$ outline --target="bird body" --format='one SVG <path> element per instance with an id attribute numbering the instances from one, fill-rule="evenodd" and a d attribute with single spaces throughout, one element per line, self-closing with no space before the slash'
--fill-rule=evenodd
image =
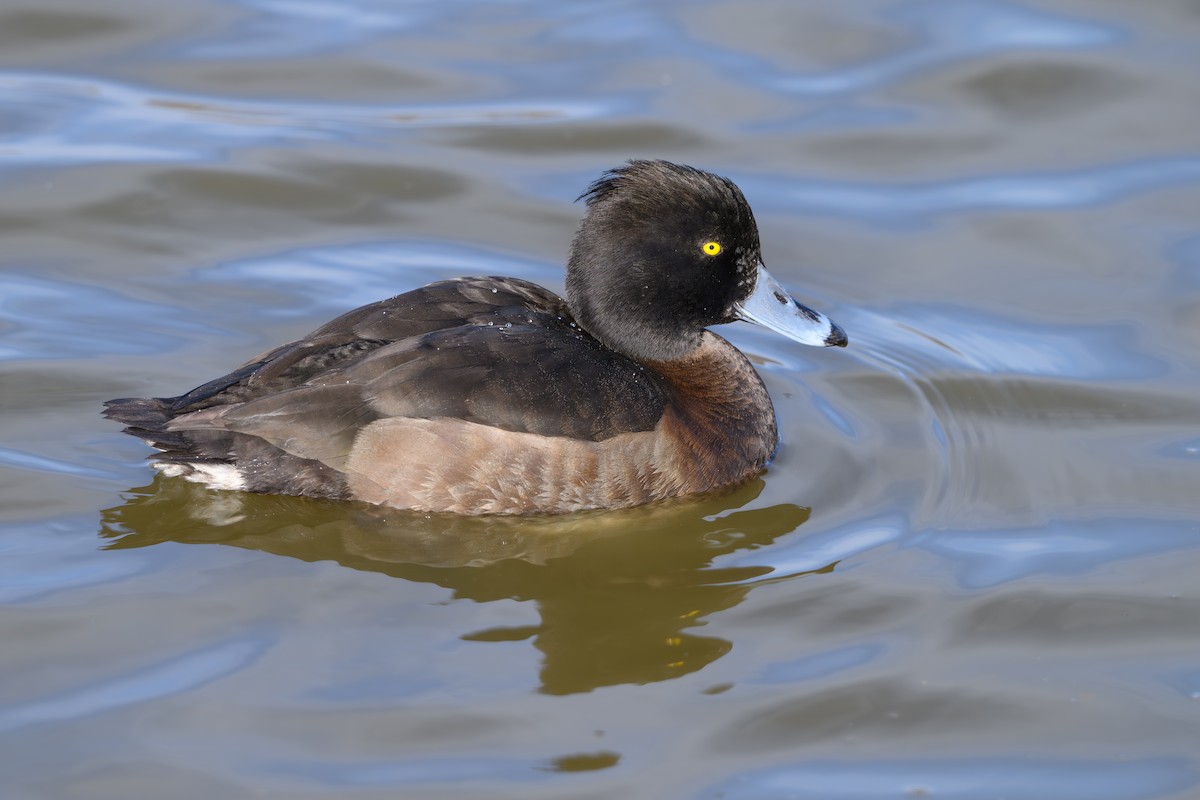
<path id="1" fill-rule="evenodd" d="M 299 340 L 280 346 L 179 397 L 111 400 L 105 413 L 160 451 L 152 460 L 157 469 L 217 488 L 362 501 L 423 511 L 477 514 L 555 513 L 628 506 L 735 485 L 762 470 L 777 447 L 778 434 L 769 395 L 746 356 L 706 327 L 740 318 L 762 322 L 809 344 L 845 344 L 845 335 L 826 318 L 792 301 L 761 266 L 757 231 L 748 205 L 732 182 L 699 170 L 658 161 L 636 161 L 607 174 L 586 193 L 589 210 L 572 247 L 567 283 L 570 302 L 535 284 L 515 278 L 483 277 L 443 281 L 350 311 Z"/>

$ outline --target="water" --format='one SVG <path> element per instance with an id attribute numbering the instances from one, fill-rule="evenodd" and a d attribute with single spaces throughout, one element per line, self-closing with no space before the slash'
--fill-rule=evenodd
<path id="1" fill-rule="evenodd" d="M 6 797 L 891 798 L 1138 800 L 1200 798 L 1200 220 L 1200 103 L 1196 102 L 1200 8 L 1193 2 L 926 2 L 488 3 L 8 0 L 0 8 L 0 535 L 0 765 Z M 176 394 L 353 306 L 457 274 L 510 274 L 562 289 L 561 264 L 581 209 L 571 202 L 599 172 L 632 156 L 673 158 L 733 176 L 755 207 L 771 272 L 849 331 L 848 350 L 814 351 L 739 325 L 722 331 L 753 357 L 775 399 L 785 446 L 765 478 L 724 496 L 627 512 L 538 521 L 429 518 L 305 500 L 219 494 L 150 475 L 143 446 L 97 416 L 108 397 Z"/>

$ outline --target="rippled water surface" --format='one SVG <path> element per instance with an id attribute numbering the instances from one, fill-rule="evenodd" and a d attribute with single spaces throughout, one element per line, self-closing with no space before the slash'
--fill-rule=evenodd
<path id="1" fill-rule="evenodd" d="M 1200 797 L 1200 3 L 1099 0 L 822 2 L 336 2 L 332 0 L 7 0 L 0 4 L 0 766 L 6 798 L 897 798 L 1121 800 Z M 850 332 L 846 351 L 813 351 L 741 326 L 723 332 L 753 357 L 775 399 L 785 444 L 765 477 L 728 495 L 660 507 L 555 520 L 436 519 L 314 501 L 215 493 L 151 475 L 144 446 L 97 416 L 108 397 L 177 394 L 356 305 L 458 274 L 510 274 L 562 289 L 561 263 L 581 210 L 571 201 L 602 170 L 633 156 L 667 157 L 732 176 L 755 206 L 771 271 Z"/>

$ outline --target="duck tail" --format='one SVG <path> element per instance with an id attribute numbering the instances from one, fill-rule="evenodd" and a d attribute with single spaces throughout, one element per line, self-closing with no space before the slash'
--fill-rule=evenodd
<path id="1" fill-rule="evenodd" d="M 106 401 L 103 416 L 125 425 L 123 432 L 139 438 L 163 452 L 180 451 L 186 452 L 189 448 L 185 439 L 181 432 L 167 430 L 167 425 L 176 414 L 173 405 L 173 398 L 121 398 Z"/>
<path id="2" fill-rule="evenodd" d="M 150 430 L 159 430 L 172 418 L 170 400 L 160 398 L 120 398 L 104 402 L 105 409 L 102 413 L 104 417 L 128 426 Z"/>

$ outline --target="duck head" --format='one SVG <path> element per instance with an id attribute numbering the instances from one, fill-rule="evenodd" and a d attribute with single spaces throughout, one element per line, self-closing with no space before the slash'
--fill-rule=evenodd
<path id="1" fill-rule="evenodd" d="M 571 248 L 567 271 L 568 301 L 578 323 L 606 346 L 640 361 L 669 361 L 685 357 L 700 345 L 704 330 L 712 325 L 742 320 L 759 324 L 798 342 L 818 346 L 844 346 L 848 340 L 842 329 L 822 314 L 796 302 L 764 268 L 754 215 L 739 188 L 730 180 L 698 169 L 659 160 L 633 160 L 596 180 L 582 196 L 588 208 Z"/>

